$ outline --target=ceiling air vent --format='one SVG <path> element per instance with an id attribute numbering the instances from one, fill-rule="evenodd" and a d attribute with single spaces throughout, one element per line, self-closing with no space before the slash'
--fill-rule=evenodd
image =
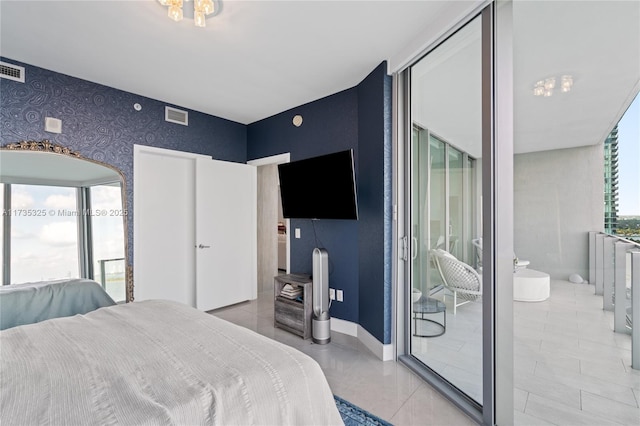
<path id="1" fill-rule="evenodd" d="M 188 112 L 170 107 L 166 106 L 165 109 L 165 121 L 169 122 L 183 125 L 188 126 Z"/>
<path id="2" fill-rule="evenodd" d="M 26 68 L 3 62 L 0 62 L 0 78 L 3 78 L 24 83 L 25 81 L 25 69 Z"/>

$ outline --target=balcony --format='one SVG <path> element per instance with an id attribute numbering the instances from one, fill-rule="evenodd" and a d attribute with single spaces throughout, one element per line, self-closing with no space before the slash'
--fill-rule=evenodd
<path id="1" fill-rule="evenodd" d="M 640 244 L 601 233 L 584 234 L 584 242 L 597 239 L 593 253 L 584 252 L 589 258 L 589 283 L 574 283 L 564 279 L 550 279 L 550 298 L 540 302 L 514 302 L 514 424 L 602 425 L 607 424 L 636 425 L 640 414 L 640 317 L 631 315 L 631 302 L 640 307 L 640 300 L 629 299 L 632 284 L 637 298 L 640 294 Z M 446 333 L 436 338 L 412 337 L 412 347 L 417 357 L 439 374 L 447 377 L 459 388 L 476 400 L 482 399 L 481 303 L 470 303 L 459 307 L 454 315 L 450 298 L 444 299 L 444 291 L 430 295 L 446 304 Z M 530 264 L 542 270 L 551 265 Z M 418 331 L 427 330 L 419 323 Z"/>
<path id="2" fill-rule="evenodd" d="M 117 302 L 124 302 L 126 299 L 126 283 L 125 262 L 125 258 L 116 258 L 112 259 L 103 259 L 96 261 L 97 270 L 94 271 L 94 279 L 99 282 L 108 294 Z"/>
<path id="3" fill-rule="evenodd" d="M 576 284 L 563 280 L 551 280 L 551 296 L 547 301 L 538 303 L 514 302 L 514 424 L 519 425 L 555 424 L 560 425 L 598 425 L 611 424 L 636 425 L 640 414 L 636 399 L 640 389 L 640 372 L 631 368 L 631 336 L 625 333 L 613 333 L 613 312 L 602 310 L 603 296 L 594 295 L 594 285 Z"/>
<path id="4" fill-rule="evenodd" d="M 640 306 L 640 244 L 603 233 L 589 232 L 589 284 L 577 284 L 562 280 L 551 280 L 551 297 L 542 303 L 514 303 L 515 405 L 515 424 L 585 424 L 589 425 L 612 424 L 636 425 L 640 416 L 640 315 L 632 313 L 631 306 Z"/>
<path id="5" fill-rule="evenodd" d="M 640 307 L 640 243 L 604 233 L 589 232 L 589 282 L 594 284 L 594 294 L 603 296 L 602 310 L 613 312 L 613 331 L 617 333 L 630 334 L 632 339 L 631 350 L 632 359 L 631 364 L 633 369 L 640 370 L 640 309 L 636 308 L 634 315 L 632 306 Z"/>

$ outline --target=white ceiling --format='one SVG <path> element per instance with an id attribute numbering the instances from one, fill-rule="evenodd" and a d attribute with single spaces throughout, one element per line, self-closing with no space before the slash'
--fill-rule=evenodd
<path id="1" fill-rule="evenodd" d="M 420 46 L 478 5 L 482 0 L 458 1 L 272 1 L 215 0 L 222 7 L 207 23 L 207 29 L 195 28 L 190 20 L 176 23 L 166 18 L 166 10 L 155 1 L 1 1 L 0 6 L 0 54 L 6 57 L 184 107 L 247 124 L 356 85 L 383 60 L 390 60 L 392 69 L 419 51 Z M 625 111 L 640 87 L 640 1 L 514 1 L 514 111 L 516 152 L 528 152 L 600 143 Z M 454 50 L 476 52 L 468 55 L 442 54 L 431 60 L 439 64 L 422 71 L 423 98 L 443 101 L 420 104 L 421 115 L 415 118 L 460 148 L 477 146 L 479 134 L 478 38 L 470 37 Z M 545 98 L 532 96 L 532 85 L 541 78 L 571 73 L 575 81 L 572 93 Z"/>
<path id="2" fill-rule="evenodd" d="M 516 153 L 522 153 L 601 144 L 629 106 L 640 87 L 640 1 L 515 1 L 514 7 L 514 148 Z M 414 67 L 414 120 L 463 150 L 475 156 L 481 156 L 481 66 L 480 24 L 475 22 L 457 33 L 431 53 Z M 555 92 L 551 97 L 533 97 L 532 89 L 536 82 L 547 77 L 555 76 L 558 80 L 565 73 L 574 77 L 574 85 L 570 93 Z"/>
<path id="3" fill-rule="evenodd" d="M 364 79 L 378 64 L 400 51 L 428 27 L 433 27 L 440 17 L 460 14 L 477 4 L 478 0 L 449 2 L 441 1 L 252 1 L 227 0 L 215 1 L 221 6 L 216 15 L 208 19 L 206 28 L 195 28 L 191 19 L 176 23 L 166 17 L 167 10 L 156 1 L 4 1 L 0 2 L 1 33 L 0 52 L 2 56 L 235 121 L 247 124 L 354 86 Z M 438 24 L 444 30 L 450 20 L 443 20 Z"/>

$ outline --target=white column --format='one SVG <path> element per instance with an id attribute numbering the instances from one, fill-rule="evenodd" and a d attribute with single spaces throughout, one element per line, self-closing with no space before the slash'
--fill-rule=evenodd
<path id="1" fill-rule="evenodd" d="M 595 257 L 596 265 L 595 290 L 595 295 L 602 295 L 603 293 L 604 272 L 603 265 L 603 258 L 604 242 L 605 234 L 599 233 L 601 234 L 596 235 Z"/>
<path id="2" fill-rule="evenodd" d="M 605 236 L 603 242 L 603 261 L 602 265 L 603 271 L 603 309 L 607 311 L 613 311 L 614 272 L 614 245 L 617 240 L 616 238 L 609 236 Z"/>
<path id="3" fill-rule="evenodd" d="M 640 371 L 640 250 L 634 250 L 631 252 L 632 274 L 632 281 L 631 285 L 632 291 L 632 304 L 633 308 L 631 321 L 632 323 L 632 368 Z"/>
<path id="4" fill-rule="evenodd" d="M 589 242 L 589 284 L 595 284 L 596 278 L 596 237 L 598 233 L 594 231 L 590 231 L 588 234 Z"/>
<path id="5" fill-rule="evenodd" d="M 626 281 L 627 255 L 628 251 L 635 246 L 634 244 L 622 241 L 617 241 L 615 244 L 615 267 L 614 292 L 615 296 L 614 309 L 614 331 L 621 333 L 630 333 L 630 330 L 626 326 L 626 309 L 627 305 L 626 294 Z"/>

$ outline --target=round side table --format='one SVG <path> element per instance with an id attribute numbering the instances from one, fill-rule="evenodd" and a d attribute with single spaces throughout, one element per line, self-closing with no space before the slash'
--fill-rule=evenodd
<path id="1" fill-rule="evenodd" d="M 419 337 L 437 337 L 443 335 L 446 330 L 446 305 L 442 302 L 433 298 L 422 296 L 413 304 L 414 320 L 414 336 Z M 437 331 L 432 334 L 418 334 L 418 327 L 417 329 L 418 320 L 428 322 L 437 325 Z M 442 322 L 439 322 L 434 319 L 424 317 L 428 315 L 438 314 L 442 313 L 443 318 Z"/>

